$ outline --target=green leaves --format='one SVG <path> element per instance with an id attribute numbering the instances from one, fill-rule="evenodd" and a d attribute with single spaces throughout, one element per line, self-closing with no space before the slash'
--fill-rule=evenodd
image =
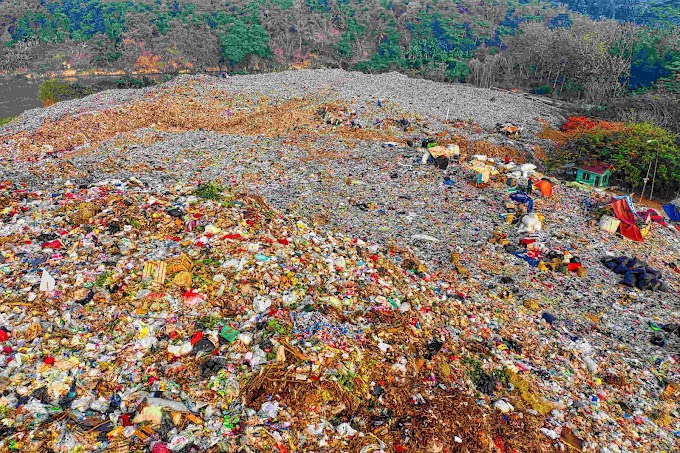
<path id="1" fill-rule="evenodd" d="M 219 37 L 223 58 L 228 61 L 233 65 L 239 64 L 250 54 L 256 55 L 267 59 L 271 54 L 271 50 L 269 46 L 269 37 L 266 31 L 261 25 L 257 24 L 249 25 L 237 18 L 226 33 L 220 33 Z"/>
<path id="2" fill-rule="evenodd" d="M 2 126 L 9 123 L 15 118 L 17 118 L 14 116 L 12 117 L 0 118 L 0 126 Z"/>
<path id="3" fill-rule="evenodd" d="M 224 190 L 222 186 L 215 182 L 209 182 L 198 186 L 194 193 L 197 197 L 205 199 L 216 200 L 221 200 Z"/>
<path id="4" fill-rule="evenodd" d="M 95 91 L 90 88 L 77 83 L 70 84 L 64 81 L 56 79 L 51 79 L 41 83 L 38 93 L 40 101 L 53 101 L 57 102 L 71 99 L 75 99 L 83 97 L 93 93 Z"/>
<path id="5" fill-rule="evenodd" d="M 680 61 L 677 29 L 670 27 L 625 27 L 612 21 L 596 21 L 567 13 L 569 26 L 550 26 L 559 11 L 542 2 L 494 1 L 477 5 L 472 2 L 428 0 L 424 2 L 396 2 L 392 0 L 306 0 L 293 6 L 292 0 L 245 0 L 241 2 L 211 2 L 195 0 L 59 0 L 33 1 L 13 15 L 7 1 L 0 0 L 0 14 L 8 18 L 9 48 L 24 40 L 43 44 L 36 58 L 25 51 L 13 51 L 13 61 L 4 65 L 14 70 L 33 58 L 30 70 L 62 69 L 65 62 L 82 69 L 89 66 L 117 66 L 123 69 L 133 69 L 140 49 L 162 57 L 158 65 L 178 69 L 171 61 L 189 61 L 195 68 L 213 68 L 219 64 L 218 54 L 237 71 L 248 71 L 255 67 L 266 70 L 296 62 L 297 56 L 314 54 L 318 62 L 368 71 L 403 70 L 437 80 L 466 81 L 480 85 L 523 89 L 598 105 L 608 104 L 623 97 L 629 86 L 644 86 L 648 91 L 653 80 L 669 74 L 657 84 L 661 92 L 680 94 Z M 89 42 L 75 63 L 53 58 L 51 48 L 70 39 Z M 654 5 L 648 9 L 661 17 L 678 7 Z M 270 58 L 271 49 L 278 50 L 277 57 L 267 63 L 251 57 Z M 631 73 L 642 74 L 642 82 L 632 77 Z"/>
<path id="6" fill-rule="evenodd" d="M 380 42 L 377 53 L 373 55 L 370 64 L 371 68 L 377 70 L 387 70 L 392 64 L 396 64 L 399 67 L 403 66 L 404 61 L 403 52 L 400 43 L 401 36 L 396 27 L 396 24 L 393 20 L 388 27 Z"/>
<path id="7" fill-rule="evenodd" d="M 338 43 L 338 47 L 337 48 L 338 52 L 341 57 L 346 59 L 350 57 L 351 55 L 352 48 L 349 40 L 344 38 Z"/>

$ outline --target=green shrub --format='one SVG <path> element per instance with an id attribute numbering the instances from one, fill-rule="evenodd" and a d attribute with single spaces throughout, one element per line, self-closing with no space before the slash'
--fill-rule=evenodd
<path id="1" fill-rule="evenodd" d="M 5 118 L 0 118 L 0 126 L 5 126 L 3 125 L 7 124 L 12 121 L 12 120 L 17 117 L 9 117 Z"/>
<path id="2" fill-rule="evenodd" d="M 56 101 L 65 96 L 68 91 L 68 83 L 54 79 L 44 81 L 39 87 L 38 95 L 40 100 L 44 102 L 52 100 L 52 101 Z"/>
<path id="3" fill-rule="evenodd" d="M 40 100 L 44 102 L 53 101 L 58 102 L 66 100 L 81 98 L 96 92 L 93 88 L 83 85 L 77 82 L 72 84 L 58 79 L 50 79 L 40 84 L 38 95 Z"/>

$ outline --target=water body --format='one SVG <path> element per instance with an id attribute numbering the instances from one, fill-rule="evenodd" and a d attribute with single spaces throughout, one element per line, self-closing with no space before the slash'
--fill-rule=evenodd
<path id="1" fill-rule="evenodd" d="M 39 86 L 45 79 L 27 79 L 24 77 L 0 77 L 0 118 L 4 118 L 18 115 L 27 110 L 43 106 L 38 96 Z M 119 80 L 123 77 L 119 75 L 95 75 L 93 76 L 83 76 L 64 78 L 60 78 L 70 83 L 77 82 L 83 85 L 88 86 L 96 83 L 109 82 Z M 166 80 L 168 76 L 164 75 L 153 74 L 143 76 L 147 78 L 162 81 Z M 103 89 L 112 88 L 115 86 L 111 86 Z"/>
<path id="2" fill-rule="evenodd" d="M 0 78 L 0 118 L 4 118 L 18 115 L 26 110 L 38 107 L 42 107 L 42 103 L 38 97 L 38 91 L 41 81 L 23 78 L 11 77 L 13 78 Z"/>

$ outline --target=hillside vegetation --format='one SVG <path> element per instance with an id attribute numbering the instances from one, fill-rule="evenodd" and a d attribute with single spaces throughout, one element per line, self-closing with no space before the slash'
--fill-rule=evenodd
<path id="1" fill-rule="evenodd" d="M 630 123 L 597 121 L 583 117 L 571 117 L 562 127 L 560 132 L 545 130 L 542 136 L 556 141 L 556 151 L 549 165 L 554 168 L 569 162 L 582 162 L 603 163 L 609 166 L 615 175 L 614 180 L 619 187 L 640 194 L 646 186 L 645 178 L 653 179 L 656 187 L 654 195 L 667 200 L 677 198 L 680 193 L 680 135 L 652 125 L 648 123 Z"/>
<path id="2" fill-rule="evenodd" d="M 83 70 L 93 68 L 145 72 L 201 71 L 211 69 L 245 72 L 271 71 L 291 67 L 339 67 L 373 73 L 393 70 L 441 81 L 465 81 L 484 87 L 515 88 L 595 106 L 610 106 L 616 98 L 615 115 L 633 114 L 663 126 L 673 126 L 674 111 L 680 91 L 680 41 L 678 30 L 679 7 L 670 2 L 567 0 L 564 6 L 548 1 L 491 0 L 421 1 L 389 0 L 240 0 L 227 2 L 214 0 L 157 0 L 127 1 L 87 0 L 1 0 L 0 5 L 0 63 L 5 71 L 45 72 L 68 69 Z M 621 106 L 620 99 L 634 93 L 638 95 L 634 109 L 629 99 Z"/>

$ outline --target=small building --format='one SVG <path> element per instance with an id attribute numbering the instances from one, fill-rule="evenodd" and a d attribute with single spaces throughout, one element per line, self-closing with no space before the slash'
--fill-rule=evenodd
<path id="1" fill-rule="evenodd" d="M 610 167 L 603 164 L 583 164 L 577 167 L 576 176 L 576 182 L 589 185 L 596 188 L 603 188 L 609 186 L 609 179 L 611 175 Z"/>

